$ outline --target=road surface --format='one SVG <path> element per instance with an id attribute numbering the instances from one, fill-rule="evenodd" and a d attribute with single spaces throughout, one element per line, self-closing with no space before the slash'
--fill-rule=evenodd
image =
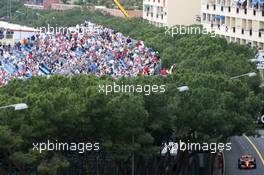
<path id="1" fill-rule="evenodd" d="M 240 137 L 236 136 L 231 138 L 232 148 L 232 149 L 233 150 L 224 152 L 225 168 L 225 175 L 264 175 L 264 138 L 258 138 L 242 136 L 243 137 Z M 257 164 L 257 169 L 247 170 L 242 170 L 238 169 L 238 159 L 241 155 L 245 155 L 243 154 L 248 154 L 252 155 L 256 158 Z"/>

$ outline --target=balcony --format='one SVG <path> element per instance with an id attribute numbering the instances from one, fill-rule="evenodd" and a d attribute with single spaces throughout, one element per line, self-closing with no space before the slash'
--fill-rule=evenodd
<path id="1" fill-rule="evenodd" d="M 144 12 L 143 15 L 143 19 L 147 19 L 145 20 L 161 23 L 167 23 L 167 17 L 168 16 L 164 15 L 164 12 L 162 13 L 146 12 Z"/>
<path id="2" fill-rule="evenodd" d="M 219 15 L 228 16 L 236 18 L 240 18 L 244 19 L 260 21 L 264 21 L 264 9 L 243 8 L 241 6 L 240 8 L 235 6 L 225 6 L 218 4 L 203 4 L 202 7 L 202 13 L 212 14 Z"/>
<path id="3" fill-rule="evenodd" d="M 202 22 L 203 26 L 209 31 L 211 31 L 213 27 L 213 29 L 217 35 L 227 36 L 241 39 L 258 42 L 264 44 L 264 30 L 259 30 L 259 31 L 252 29 L 246 29 L 238 27 L 228 27 L 224 25 L 214 24 L 213 25 L 209 22 Z"/>

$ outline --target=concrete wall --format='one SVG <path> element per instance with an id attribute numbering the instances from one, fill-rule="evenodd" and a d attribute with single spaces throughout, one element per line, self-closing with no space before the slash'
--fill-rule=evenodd
<path id="1" fill-rule="evenodd" d="M 189 25 L 198 24 L 201 22 L 197 21 L 197 17 L 200 17 L 201 11 L 201 1 L 199 0 L 191 0 L 187 1 L 181 0 L 143 0 L 143 18 L 158 26 L 168 26 L 170 27 L 176 25 Z M 146 6 L 150 6 L 150 10 L 149 11 L 145 9 Z M 160 18 L 160 14 L 161 13 L 163 13 L 163 18 Z M 162 11 L 163 12 L 159 12 L 162 7 Z M 158 15 L 159 17 L 155 17 Z"/>
<path id="2" fill-rule="evenodd" d="M 97 10 L 108 13 L 109 14 L 113 16 L 121 17 L 125 17 L 123 13 L 118 9 L 111 9 L 107 8 L 103 8 L 101 9 L 97 9 Z M 129 16 L 132 17 L 142 17 L 143 12 L 140 10 L 126 10 Z"/>
<path id="3" fill-rule="evenodd" d="M 168 0 L 168 26 L 179 25 L 186 25 L 199 24 L 198 20 L 197 22 L 196 20 L 197 16 L 200 16 L 201 12 L 201 4 L 200 0 L 191 0 L 187 1 L 181 0 Z"/>

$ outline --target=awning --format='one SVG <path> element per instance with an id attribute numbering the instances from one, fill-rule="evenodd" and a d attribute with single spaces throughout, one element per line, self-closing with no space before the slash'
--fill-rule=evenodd
<path id="1" fill-rule="evenodd" d="M 225 19 L 225 16 L 220 15 L 216 15 L 214 18 L 218 20 L 223 19 L 221 20 Z"/>

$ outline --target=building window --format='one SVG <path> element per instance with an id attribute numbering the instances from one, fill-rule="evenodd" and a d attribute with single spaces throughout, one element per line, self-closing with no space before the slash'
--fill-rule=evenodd
<path id="1" fill-rule="evenodd" d="M 202 20 L 205 21 L 206 21 L 206 14 L 204 12 L 203 15 Z"/>

